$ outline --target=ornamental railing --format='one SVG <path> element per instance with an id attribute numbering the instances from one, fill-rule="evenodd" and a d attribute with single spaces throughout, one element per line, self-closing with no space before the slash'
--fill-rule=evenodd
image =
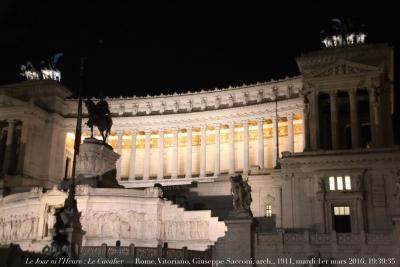
<path id="1" fill-rule="evenodd" d="M 152 265 L 151 262 L 155 262 L 155 265 L 159 264 L 166 265 L 174 264 L 174 261 L 180 265 L 183 266 L 187 265 L 196 266 L 195 262 L 206 262 L 212 259 L 212 254 L 211 249 L 204 251 L 189 250 L 185 246 L 181 249 L 165 248 L 160 245 L 154 248 L 150 247 L 136 247 L 133 243 L 129 246 L 108 246 L 104 244 L 100 246 L 84 246 L 80 248 L 80 259 L 86 259 L 90 258 L 95 259 L 117 259 L 121 261 L 125 264 L 137 264 L 143 262 L 147 265 Z M 200 264 L 203 266 L 208 266 L 208 264 Z"/>
<path id="2" fill-rule="evenodd" d="M 392 241 L 391 234 L 387 233 L 338 233 L 334 232 L 328 233 L 313 233 L 309 231 L 306 231 L 298 233 L 285 233 L 281 232 L 271 233 L 257 233 L 257 244 L 263 246 L 261 245 L 266 245 L 270 246 L 275 244 L 292 245 L 297 244 L 320 245 L 330 245 L 334 244 L 341 245 L 373 244 L 380 245 L 390 245 Z"/>

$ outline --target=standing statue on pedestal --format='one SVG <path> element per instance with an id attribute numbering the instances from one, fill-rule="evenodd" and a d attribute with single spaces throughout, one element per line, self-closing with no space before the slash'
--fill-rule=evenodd
<path id="1" fill-rule="evenodd" d="M 244 181 L 241 175 L 236 175 L 238 176 L 232 176 L 231 179 L 231 191 L 233 198 L 233 204 L 235 216 L 241 214 L 245 214 L 248 216 L 252 216 L 251 210 L 250 208 L 252 200 L 251 193 L 251 188 L 247 181 Z"/>
<path id="2" fill-rule="evenodd" d="M 108 104 L 102 97 L 96 105 L 92 100 L 86 100 L 85 105 L 87 109 L 89 114 L 89 118 L 86 124 L 91 130 L 91 138 L 93 138 L 93 126 L 97 126 L 102 137 L 104 143 L 106 143 L 107 137 L 109 136 L 112 124 L 112 119 Z"/>

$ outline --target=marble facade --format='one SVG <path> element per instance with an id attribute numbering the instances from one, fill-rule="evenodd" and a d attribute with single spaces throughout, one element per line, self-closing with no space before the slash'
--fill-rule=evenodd
<path id="1" fill-rule="evenodd" d="M 346 47 L 334 47 L 303 54 L 297 60 L 301 75 L 280 80 L 206 91 L 156 96 L 107 98 L 114 122 L 108 142 L 120 156 L 115 167 L 119 184 L 136 192 L 136 188 L 152 188 L 155 184 L 170 185 L 187 185 L 197 181 L 197 187 L 190 188 L 190 192 L 202 197 L 231 196 L 229 176 L 238 172 L 246 177 L 252 188 L 252 212 L 254 217 L 265 218 L 267 208 L 272 213 L 275 227 L 282 232 L 310 231 L 319 235 L 336 236 L 337 227 L 333 224 L 335 207 L 347 207 L 350 211 L 350 233 L 359 236 L 381 234 L 389 235 L 394 229 L 392 220 L 400 215 L 399 205 L 400 187 L 400 148 L 394 145 L 391 118 L 393 111 L 393 48 L 385 44 L 365 44 Z M 14 198 L 28 197 L 31 186 L 49 188 L 71 174 L 77 100 L 68 98 L 70 92 L 56 81 L 27 81 L 0 87 L 0 145 L 1 181 L 4 195 L 12 193 L 1 200 L 6 206 Z M 184 236 L 188 240 L 185 244 L 200 248 L 215 241 L 224 231 L 207 238 L 205 229 L 214 219 L 200 211 L 185 213 L 194 220 L 148 221 L 157 226 L 151 236 L 141 236 L 133 232 L 122 242 L 143 242 L 148 245 L 155 245 L 154 240 L 166 240 L 170 243 Z M 142 221 L 144 215 L 134 210 L 121 213 L 91 208 L 84 216 L 99 223 L 83 222 L 87 244 L 113 243 L 121 237 L 102 230 L 101 222 L 109 220 L 118 221 L 114 226 L 125 231 L 146 226 L 128 224 L 133 220 Z M 11 227 L 10 219 L 17 225 L 31 222 L 27 234 L 37 227 L 31 214 L 11 214 L 0 218 L 4 227 Z M 2 242 L 9 242 L 12 231 L 8 231 Z M 276 238 L 278 243 L 280 236 L 265 234 L 264 238 Z M 89 130 L 85 129 L 83 139 L 89 135 Z M 101 197 L 92 196 L 87 203 Z M 160 216 L 153 213 L 154 220 Z M 101 205 L 111 205 L 106 201 Z M 278 161 L 281 167 L 275 168 Z M 171 203 L 162 205 L 172 207 Z"/>

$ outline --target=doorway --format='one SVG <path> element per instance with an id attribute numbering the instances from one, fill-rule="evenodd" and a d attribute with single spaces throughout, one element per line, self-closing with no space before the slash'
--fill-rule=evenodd
<path id="1" fill-rule="evenodd" d="M 339 233 L 350 233 L 351 231 L 351 220 L 350 207 L 348 206 L 334 206 L 333 209 L 333 222 L 334 230 Z"/>

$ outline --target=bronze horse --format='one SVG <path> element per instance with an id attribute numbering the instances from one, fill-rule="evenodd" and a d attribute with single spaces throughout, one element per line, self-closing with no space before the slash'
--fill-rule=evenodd
<path id="1" fill-rule="evenodd" d="M 91 130 L 91 138 L 93 138 L 93 126 L 97 126 L 102 137 L 104 143 L 106 143 L 107 137 L 109 136 L 112 124 L 112 120 L 111 115 L 109 108 L 108 103 L 101 98 L 100 101 L 96 104 L 91 100 L 85 100 L 85 105 L 88 111 L 89 117 L 86 123 Z"/>

